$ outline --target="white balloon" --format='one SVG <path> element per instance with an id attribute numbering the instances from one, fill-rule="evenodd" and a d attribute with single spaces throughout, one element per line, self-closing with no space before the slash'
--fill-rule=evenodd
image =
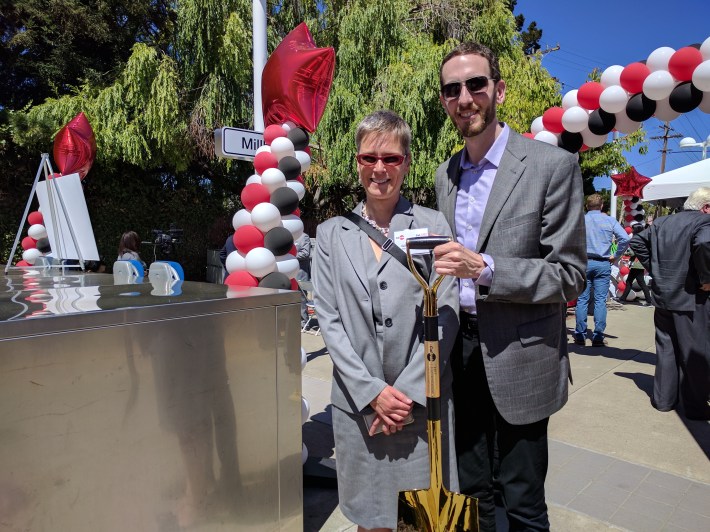
<path id="1" fill-rule="evenodd" d="M 602 146 L 607 140 L 607 135 L 596 135 L 590 132 L 589 129 L 586 129 L 581 132 L 583 139 L 584 144 L 590 148 L 594 148 Z"/>
<path id="2" fill-rule="evenodd" d="M 45 226 L 42 224 L 35 224 L 30 226 L 28 230 L 28 235 L 36 240 L 47 237 L 47 232 Z"/>
<path id="3" fill-rule="evenodd" d="M 704 112 L 710 114 L 710 92 L 705 92 L 701 101 L 698 108 Z"/>
<path id="4" fill-rule="evenodd" d="M 704 60 L 706 60 L 710 59 L 710 37 L 709 37 L 705 39 L 701 45 L 699 50 Z"/>
<path id="5" fill-rule="evenodd" d="M 240 227 L 244 225 L 252 225 L 251 214 L 245 209 L 241 209 L 234 214 L 232 221 L 232 225 L 235 231 Z"/>
<path id="6" fill-rule="evenodd" d="M 534 139 L 540 141 L 556 146 L 558 145 L 558 139 L 556 135 L 548 131 L 544 130 L 537 133 L 534 137 Z"/>
<path id="7" fill-rule="evenodd" d="M 225 262 L 225 268 L 229 274 L 235 271 L 242 271 L 247 269 L 246 265 L 245 256 L 239 252 L 240 251 L 235 250 L 228 255 Z"/>
<path id="8" fill-rule="evenodd" d="M 633 289 L 627 294 L 626 301 L 630 302 L 635 300 L 637 297 L 637 295 Z"/>
<path id="9" fill-rule="evenodd" d="M 305 173 L 310 167 L 311 163 L 311 157 L 307 152 L 303 151 L 295 151 L 295 155 L 296 159 L 300 162 L 301 166 L 301 174 Z"/>
<path id="10" fill-rule="evenodd" d="M 564 96 L 562 100 L 562 105 L 563 109 L 568 109 L 579 105 L 577 99 L 578 89 L 574 89 L 567 92 Z"/>
<path id="11" fill-rule="evenodd" d="M 290 279 L 294 279 L 300 270 L 298 259 L 294 255 L 288 254 L 276 257 L 276 263 L 275 267 L 277 271 L 286 275 Z"/>
<path id="12" fill-rule="evenodd" d="M 31 265 L 34 265 L 36 259 L 43 255 L 37 248 L 31 248 L 24 251 L 22 255 L 23 260 L 24 260 Z"/>
<path id="13" fill-rule="evenodd" d="M 277 227 L 281 225 L 281 216 L 277 207 L 270 203 L 264 202 L 256 205 L 251 212 L 251 223 L 264 233 L 268 232 L 272 228 Z"/>
<path id="14" fill-rule="evenodd" d="M 286 227 L 292 234 L 295 241 L 303 234 L 304 230 L 303 221 L 297 216 L 292 214 L 288 214 L 290 215 L 283 216 L 281 221 L 284 227 Z"/>
<path id="15" fill-rule="evenodd" d="M 274 156 L 279 160 L 286 156 L 295 156 L 295 151 L 294 146 L 292 141 L 286 137 L 280 137 L 273 140 L 271 144 L 271 151 Z"/>
<path id="16" fill-rule="evenodd" d="M 669 98 L 665 98 L 656 102 L 656 109 L 654 115 L 658 120 L 665 122 L 669 122 L 679 117 L 681 113 L 674 110 L 670 107 Z"/>
<path id="17" fill-rule="evenodd" d="M 652 100 L 658 101 L 669 97 L 675 86 L 675 81 L 672 75 L 666 70 L 658 70 L 650 73 L 643 83 L 643 93 Z"/>
<path id="18" fill-rule="evenodd" d="M 706 92 L 710 91 L 710 58 L 696 67 L 693 73 L 692 78 L 692 82 L 696 87 L 702 91 Z"/>
<path id="19" fill-rule="evenodd" d="M 304 465 L 308 458 L 308 450 L 304 442 L 302 445 L 302 465 L 303 463 Z"/>
<path id="20" fill-rule="evenodd" d="M 276 259 L 272 252 L 267 249 L 262 247 L 257 247 L 248 252 L 245 258 L 245 263 L 247 271 L 258 278 L 262 278 L 275 270 Z"/>
<path id="21" fill-rule="evenodd" d="M 646 65 L 651 72 L 660 71 L 668 71 L 668 64 L 671 57 L 675 52 L 674 48 L 666 47 L 660 47 L 653 51 L 647 58 Z"/>
<path id="22" fill-rule="evenodd" d="M 575 133 L 580 132 L 587 127 L 589 115 L 588 111 L 579 106 L 574 106 L 566 109 L 562 116 L 562 124 L 565 130 Z"/>
<path id="23" fill-rule="evenodd" d="M 541 115 L 540 117 L 535 118 L 531 124 L 530 132 L 534 135 L 544 130 L 544 127 Z"/>
<path id="24" fill-rule="evenodd" d="M 246 185 L 251 184 L 261 184 L 262 182 L 261 176 L 257 174 L 252 174 L 246 181 Z"/>
<path id="25" fill-rule="evenodd" d="M 640 122 L 633 121 L 627 116 L 625 111 L 618 112 L 620 113 L 615 113 L 616 121 L 615 125 L 615 129 L 621 133 L 626 134 L 632 133 L 637 130 L 640 126 Z"/>
<path id="26" fill-rule="evenodd" d="M 310 407 L 309 403 L 306 398 L 302 396 L 301 399 L 301 418 L 302 424 L 305 424 L 308 420 L 310 411 Z"/>
<path id="27" fill-rule="evenodd" d="M 280 188 L 286 185 L 286 180 L 285 176 L 282 171 L 277 168 L 271 168 L 264 170 L 261 176 L 261 182 L 269 191 L 271 193 L 278 188 Z"/>
<path id="28" fill-rule="evenodd" d="M 286 185 L 297 193 L 299 201 L 301 201 L 305 195 L 305 186 L 297 180 L 291 180 L 286 182 Z"/>
<path id="29" fill-rule="evenodd" d="M 255 153 L 255 155 L 260 153 L 263 152 L 267 152 L 271 153 L 271 148 L 269 145 L 265 144 L 264 144 L 258 148 Z"/>
<path id="30" fill-rule="evenodd" d="M 302 370 L 305 369 L 307 362 L 307 354 L 306 350 L 302 347 L 301 348 L 301 366 Z"/>
<path id="31" fill-rule="evenodd" d="M 605 87 L 609 87 L 615 85 L 620 85 L 620 77 L 622 70 L 623 72 L 624 67 L 620 65 L 611 65 L 604 70 L 602 74 L 600 79 L 600 83 Z"/>
<path id="32" fill-rule="evenodd" d="M 616 113 L 625 109 L 628 102 L 628 94 L 620 85 L 611 85 L 603 90 L 599 100 L 601 108 L 609 113 Z"/>

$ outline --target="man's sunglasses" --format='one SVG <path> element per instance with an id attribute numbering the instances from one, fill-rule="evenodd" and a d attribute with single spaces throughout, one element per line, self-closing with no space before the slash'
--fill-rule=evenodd
<path id="1" fill-rule="evenodd" d="M 483 92 L 487 89 L 489 80 L 497 81 L 496 79 L 485 76 L 475 76 L 460 82 L 454 82 L 445 84 L 441 88 L 441 93 L 444 99 L 449 100 L 455 99 L 460 96 L 463 84 L 465 85 L 470 94 L 474 94 Z"/>
<path id="2" fill-rule="evenodd" d="M 391 154 L 379 156 L 373 154 L 365 153 L 356 155 L 357 162 L 364 166 L 375 166 L 379 160 L 386 166 L 398 166 L 402 164 L 406 158 L 406 156 L 395 154 Z"/>

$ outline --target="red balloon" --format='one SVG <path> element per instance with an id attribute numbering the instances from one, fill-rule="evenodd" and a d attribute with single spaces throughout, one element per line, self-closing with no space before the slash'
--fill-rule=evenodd
<path id="1" fill-rule="evenodd" d="M 604 89 L 604 88 L 600 83 L 592 81 L 584 83 L 579 89 L 577 95 L 577 99 L 580 106 L 588 110 L 594 110 L 599 108 L 599 98 Z"/>
<path id="2" fill-rule="evenodd" d="M 542 119 L 543 125 L 547 131 L 557 134 L 561 133 L 565 130 L 562 124 L 562 116 L 566 110 L 560 107 L 552 107 L 543 112 Z"/>
<path id="3" fill-rule="evenodd" d="M 642 92 L 644 80 L 650 75 L 650 69 L 645 64 L 638 62 L 627 65 L 622 71 L 620 77 L 620 85 L 628 92 L 634 94 Z"/>
<path id="4" fill-rule="evenodd" d="M 624 292 L 622 291 L 624 291 L 626 287 L 626 283 L 623 281 L 619 281 L 616 286 L 617 290 Z"/>
<path id="5" fill-rule="evenodd" d="M 294 278 L 293 277 L 290 281 L 291 285 L 291 290 L 295 290 L 293 291 L 299 290 L 299 286 L 297 280 Z"/>
<path id="6" fill-rule="evenodd" d="M 54 159 L 61 173 L 65 175 L 78 172 L 81 179 L 85 177 L 94 162 L 96 151 L 96 143 L 93 131 L 84 113 L 81 112 L 59 131 L 54 140 Z"/>
<path id="7" fill-rule="evenodd" d="M 301 23 L 283 39 L 268 59 L 262 74 L 262 105 L 265 125 L 282 124 L 290 120 L 312 133 L 316 128 L 325 109 L 332 83 L 335 63 L 335 53 L 333 48 L 317 48 L 305 23 Z"/>
<path id="8" fill-rule="evenodd" d="M 627 222 L 631 222 L 633 219 L 634 218 L 633 215 L 629 214 L 626 214 L 624 218 Z"/>
<path id="9" fill-rule="evenodd" d="M 263 151 L 257 154 L 254 159 L 254 167 L 257 173 L 260 175 L 267 169 L 272 168 L 278 168 L 278 161 L 277 157 L 270 152 Z"/>
<path id="10" fill-rule="evenodd" d="M 627 226 L 623 229 L 628 233 L 626 234 L 631 234 L 633 232 L 633 228 L 631 226 Z"/>
<path id="11" fill-rule="evenodd" d="M 27 236 L 22 239 L 21 244 L 22 249 L 25 250 L 36 248 L 37 240 L 29 236 Z"/>
<path id="12" fill-rule="evenodd" d="M 622 266 L 619 268 L 619 272 L 622 276 L 624 275 L 628 275 L 630 271 L 630 268 L 627 266 Z"/>
<path id="13" fill-rule="evenodd" d="M 302 175 L 300 175 L 295 178 L 296 182 L 297 181 L 304 185 L 305 185 L 305 180 Z"/>
<path id="14" fill-rule="evenodd" d="M 296 208 L 291 214 L 292 214 L 299 217 L 300 219 L 301 213 L 300 208 Z"/>
<path id="15" fill-rule="evenodd" d="M 579 151 L 580 153 L 583 152 L 587 151 L 590 148 L 585 144 L 583 144 Z"/>
<path id="16" fill-rule="evenodd" d="M 16 263 L 16 266 L 20 267 L 24 267 L 31 266 L 29 263 L 24 260 L 21 260 Z"/>
<path id="17" fill-rule="evenodd" d="M 523 136 L 532 139 L 534 139 L 534 135 L 530 132 L 525 132 L 527 133 L 523 133 Z"/>
<path id="18" fill-rule="evenodd" d="M 241 193 L 241 201 L 247 211 L 251 211 L 255 205 L 265 202 L 269 202 L 270 198 L 270 192 L 264 185 L 256 183 L 251 183 L 244 187 Z"/>
<path id="19" fill-rule="evenodd" d="M 29 214 L 27 220 L 30 225 L 40 224 L 44 224 L 43 215 L 38 211 L 34 211 L 30 213 Z"/>
<path id="20" fill-rule="evenodd" d="M 290 251 L 287 253 L 294 255 L 292 256 L 297 256 L 297 248 L 294 244 Z"/>
<path id="21" fill-rule="evenodd" d="M 239 271 L 235 271 L 228 275 L 225 279 L 224 284 L 231 286 L 238 286 L 257 287 L 258 285 L 258 279 L 246 271 L 242 270 Z"/>
<path id="22" fill-rule="evenodd" d="M 639 198 L 643 198 L 643 189 L 647 184 L 651 182 L 651 179 L 638 173 L 633 166 L 625 173 L 611 175 L 611 179 L 616 184 L 617 188 L 615 195 L 618 196 L 635 196 Z"/>
<path id="23" fill-rule="evenodd" d="M 701 52 L 697 49 L 693 47 L 685 47 L 676 51 L 671 57 L 668 64 L 668 70 L 674 78 L 680 81 L 691 81 L 693 72 L 698 65 L 703 62 L 703 57 Z"/>
<path id="24" fill-rule="evenodd" d="M 265 144 L 270 145 L 275 138 L 283 137 L 287 137 L 287 132 L 281 125 L 273 124 L 266 127 L 264 133 L 264 140 Z"/>
<path id="25" fill-rule="evenodd" d="M 259 247 L 264 247 L 264 234 L 259 229 L 252 225 L 244 225 L 237 228 L 233 236 L 233 242 L 235 246 L 242 254 L 246 254 L 253 249 Z"/>

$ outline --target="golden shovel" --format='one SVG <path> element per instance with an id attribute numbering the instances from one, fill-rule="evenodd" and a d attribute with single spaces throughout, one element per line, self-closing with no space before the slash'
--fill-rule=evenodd
<path id="1" fill-rule="evenodd" d="M 416 269 L 411 256 L 411 249 L 432 251 L 434 247 L 450 241 L 449 237 L 412 237 L 406 242 L 408 264 L 411 271 L 424 290 L 424 302 L 425 380 L 427 403 L 427 419 L 430 473 L 430 488 L 424 489 L 403 491 L 399 493 L 398 510 L 398 532 L 460 532 L 478 531 L 478 502 L 476 498 L 447 490 L 442 483 L 441 429 L 440 383 L 439 369 L 438 314 L 436 292 L 443 279 L 441 275 L 437 277 L 431 288 Z"/>

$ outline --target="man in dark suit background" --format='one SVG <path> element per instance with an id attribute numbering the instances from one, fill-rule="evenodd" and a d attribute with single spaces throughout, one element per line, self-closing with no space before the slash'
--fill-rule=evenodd
<path id="1" fill-rule="evenodd" d="M 680 397 L 687 419 L 710 420 L 710 215 L 710 187 L 701 187 L 690 195 L 684 205 L 684 210 L 672 215 L 656 219 L 650 227 L 632 238 L 630 246 L 653 280 L 651 288 L 651 301 L 655 307 L 654 317 L 657 360 L 656 364 L 652 405 L 661 412 L 675 410 Z"/>
<path id="2" fill-rule="evenodd" d="M 504 103 L 506 86 L 500 74 L 497 58 L 487 47 L 464 42 L 444 58 L 440 71 L 441 103 L 463 138 L 466 147 L 440 166 L 435 176 L 438 207 L 444 214 L 458 240 L 435 248 L 436 272 L 460 278 L 461 330 L 452 356 L 459 479 L 462 492 L 479 498 L 480 530 L 495 531 L 494 477 L 499 486 L 511 530 L 549 530 L 544 488 L 547 466 L 547 427 L 549 417 L 566 403 L 569 372 L 566 326 L 566 302 L 577 297 L 585 284 L 586 256 L 581 172 L 572 154 L 547 144 L 524 138 L 496 119 L 496 105 Z"/>

